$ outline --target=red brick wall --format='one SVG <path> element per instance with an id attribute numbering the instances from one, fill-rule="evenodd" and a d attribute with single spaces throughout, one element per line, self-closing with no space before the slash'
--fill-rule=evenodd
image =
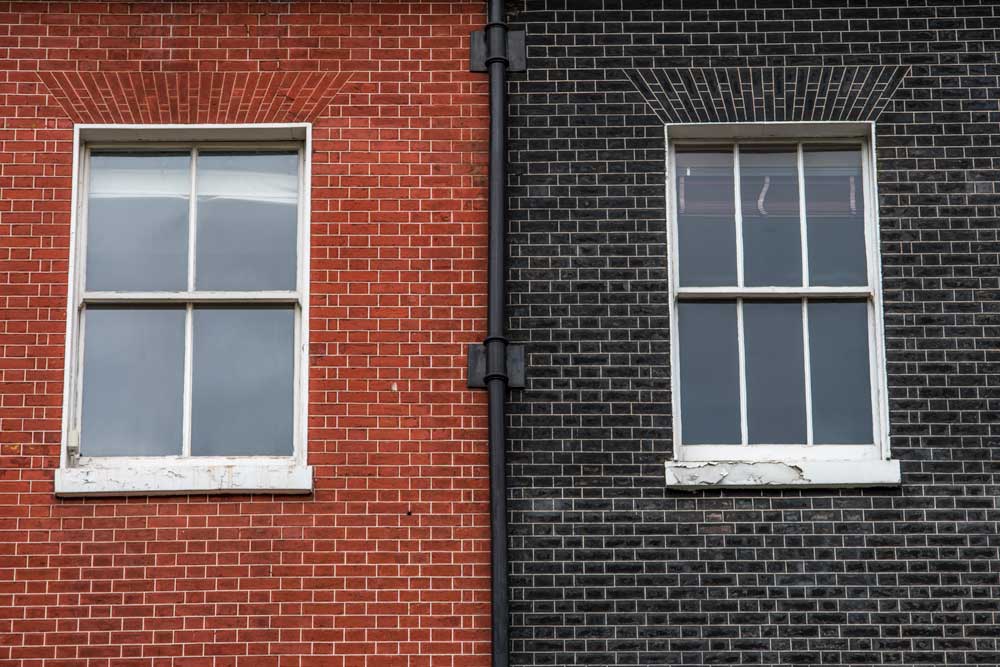
<path id="1" fill-rule="evenodd" d="M 459 3 L 0 3 L 0 645 L 0 666 L 245 667 L 487 665 L 489 649 L 488 494 L 484 395 L 464 388 L 464 346 L 483 337 L 485 309 L 485 172 L 487 104 L 484 77 L 467 73 L 468 33 L 483 24 L 482 1 Z M 70 211 L 72 126 L 74 122 L 250 122 L 313 121 L 309 462 L 317 468 L 313 496 L 192 496 L 116 499 L 56 499 L 52 475 L 59 459 Z"/>

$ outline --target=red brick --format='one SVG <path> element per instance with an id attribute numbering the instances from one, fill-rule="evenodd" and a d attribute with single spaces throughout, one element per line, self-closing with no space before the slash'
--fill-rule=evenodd
<path id="1" fill-rule="evenodd" d="M 464 387 L 464 346 L 484 337 L 485 293 L 487 98 L 484 76 L 466 72 L 468 33 L 483 24 L 482 2 L 386 2 L 362 3 L 15 3 L 0 9 L 0 306 L 0 638 L 0 663 L 5 667 L 367 667 L 485 665 L 489 662 L 489 552 L 485 396 Z M 314 123 L 312 289 L 309 460 L 315 467 L 316 492 L 310 497 L 202 496 L 117 499 L 55 499 L 51 479 L 59 460 L 68 263 L 73 123 L 296 122 Z"/>

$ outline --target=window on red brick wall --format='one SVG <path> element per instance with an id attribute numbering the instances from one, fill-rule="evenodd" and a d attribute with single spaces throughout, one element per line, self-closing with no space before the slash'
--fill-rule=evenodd
<path id="1" fill-rule="evenodd" d="M 172 142 L 137 142 L 142 130 L 123 132 L 122 141 L 80 141 L 72 310 L 65 457 L 57 478 L 56 493 L 167 493 L 191 491 L 308 491 L 312 482 L 304 463 L 304 338 L 307 172 L 305 142 L 253 141 L 254 127 L 241 131 L 246 140 L 184 141 L 183 132 Z"/>

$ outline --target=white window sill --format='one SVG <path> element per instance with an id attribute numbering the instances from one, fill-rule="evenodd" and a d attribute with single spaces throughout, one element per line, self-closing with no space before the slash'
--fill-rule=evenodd
<path id="1" fill-rule="evenodd" d="M 714 488 L 780 488 L 813 487 L 840 488 L 899 485 L 901 481 L 900 465 L 898 460 L 791 460 L 787 461 L 690 461 L 686 462 L 668 461 L 665 465 L 666 487 L 684 490 L 700 490 Z"/>
<path id="2" fill-rule="evenodd" d="M 191 493 L 310 493 L 312 489 L 312 468 L 297 462 L 251 461 L 195 464 L 189 463 L 180 464 L 167 461 L 157 465 L 123 463 L 119 466 L 85 466 L 57 469 L 55 475 L 55 495 L 62 496 L 172 495 Z"/>

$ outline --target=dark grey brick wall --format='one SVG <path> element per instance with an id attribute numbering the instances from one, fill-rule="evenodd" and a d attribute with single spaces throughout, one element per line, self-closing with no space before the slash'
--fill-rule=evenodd
<path id="1" fill-rule="evenodd" d="M 511 549 L 514 663 L 520 665 L 999 665 L 1000 656 L 1000 566 L 997 495 L 1000 490 L 1000 242 L 1000 3 L 785 0 L 529 0 L 512 14 L 513 23 L 528 30 L 529 69 L 510 83 L 510 337 L 529 345 L 529 384 L 510 400 Z M 904 485 L 894 489 L 675 492 L 664 490 L 662 462 L 671 456 L 667 276 L 662 124 L 667 120 L 750 120 L 873 118 L 877 123 L 881 231 L 893 456 L 903 461 Z"/>

